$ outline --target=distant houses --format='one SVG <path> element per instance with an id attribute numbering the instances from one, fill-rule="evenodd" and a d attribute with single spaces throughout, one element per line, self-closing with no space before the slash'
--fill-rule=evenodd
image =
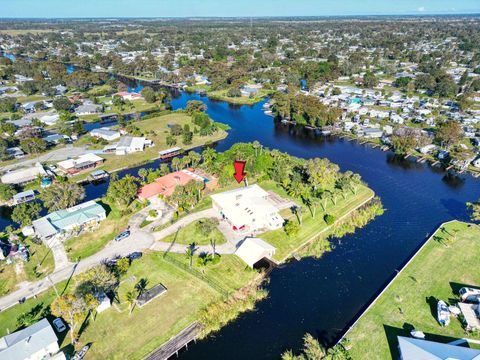
<path id="1" fill-rule="evenodd" d="M 65 238 L 79 232 L 90 228 L 94 228 L 102 221 L 106 218 L 106 210 L 99 204 L 94 201 L 89 201 L 64 210 L 57 210 L 39 219 L 33 221 L 32 226 L 23 229 L 25 235 L 33 235 L 43 240 L 47 240 L 56 237 Z"/>
<path id="2" fill-rule="evenodd" d="M 135 100 L 139 100 L 144 98 L 141 95 L 141 94 L 134 92 L 129 92 L 123 91 L 125 92 L 118 92 L 112 95 L 112 98 L 116 96 L 120 97 L 124 100 L 131 100 L 129 101 Z"/>

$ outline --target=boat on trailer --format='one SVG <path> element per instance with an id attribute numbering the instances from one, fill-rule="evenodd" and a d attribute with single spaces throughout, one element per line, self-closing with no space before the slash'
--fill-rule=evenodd
<path id="1" fill-rule="evenodd" d="M 447 305 L 444 301 L 440 300 L 437 304 L 437 319 L 441 326 L 448 326 L 450 322 L 450 312 Z"/>

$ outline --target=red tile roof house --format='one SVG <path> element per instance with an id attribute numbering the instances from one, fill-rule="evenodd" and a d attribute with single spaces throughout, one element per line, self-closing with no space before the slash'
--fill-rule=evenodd
<path id="1" fill-rule="evenodd" d="M 164 197 L 170 197 L 177 186 L 183 186 L 192 181 L 202 181 L 205 183 L 205 187 L 209 190 L 213 190 L 217 184 L 217 179 L 209 177 L 199 171 L 197 171 L 190 169 L 186 169 L 170 173 L 155 180 L 155 182 L 146 185 L 140 188 L 137 195 L 140 200 L 144 200 L 159 196 Z"/>

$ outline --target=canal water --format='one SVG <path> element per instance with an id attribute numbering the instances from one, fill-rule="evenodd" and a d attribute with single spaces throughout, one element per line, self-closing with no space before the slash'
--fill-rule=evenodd
<path id="1" fill-rule="evenodd" d="M 440 223 L 455 218 L 464 220 L 469 219 L 464 202 L 476 200 L 480 197 L 479 181 L 468 175 L 456 177 L 428 165 L 398 158 L 392 154 L 337 138 L 317 136 L 311 131 L 275 123 L 272 118 L 263 114 L 262 103 L 251 106 L 233 106 L 223 102 L 216 102 L 195 94 L 180 93 L 171 100 L 173 109 L 184 108 L 188 100 L 197 99 L 206 103 L 210 117 L 231 127 L 227 138 L 216 145 L 217 151 L 224 151 L 237 142 L 250 142 L 256 140 L 271 149 L 277 149 L 302 158 L 325 157 L 338 164 L 343 171 L 350 170 L 360 174 L 381 199 L 386 210 L 385 214 L 354 234 L 334 241 L 334 250 L 318 260 L 309 258 L 283 266 L 273 271 L 268 286 L 269 298 L 257 304 L 256 311 L 243 314 L 236 320 L 208 339 L 199 342 L 180 354 L 181 359 L 278 359 L 283 351 L 290 349 L 298 350 L 301 346 L 303 336 L 307 331 L 326 344 L 334 343 L 375 296 Z M 87 200 L 102 197 L 108 187 L 106 183 L 86 186 Z M 137 175 L 139 167 L 119 172 L 120 177 L 128 173 Z M 158 168 L 160 160 L 140 167 Z"/>

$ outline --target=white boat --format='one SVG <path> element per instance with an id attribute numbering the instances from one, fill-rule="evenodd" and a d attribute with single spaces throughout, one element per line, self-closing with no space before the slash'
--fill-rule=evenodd
<path id="1" fill-rule="evenodd" d="M 440 300 L 437 304 L 437 319 L 439 323 L 443 326 L 448 326 L 450 321 L 450 312 L 447 305 L 444 301 Z"/>
<path id="2" fill-rule="evenodd" d="M 410 335 L 414 338 L 421 339 L 425 339 L 425 334 L 421 331 L 420 331 L 413 329 L 410 333 Z"/>
<path id="3" fill-rule="evenodd" d="M 265 113 L 264 114 L 268 116 L 273 116 L 273 112 L 271 110 L 267 110 L 263 112 Z"/>

